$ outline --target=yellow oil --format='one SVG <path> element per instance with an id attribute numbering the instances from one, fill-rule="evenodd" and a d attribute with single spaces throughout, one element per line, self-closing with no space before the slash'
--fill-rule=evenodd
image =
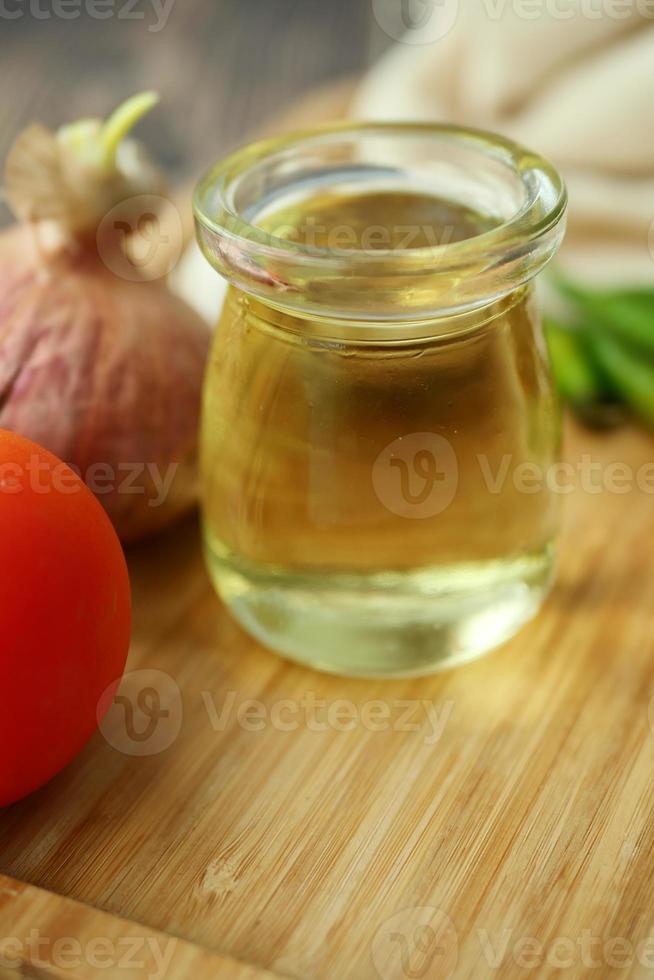
<path id="1" fill-rule="evenodd" d="M 231 287 L 216 335 L 206 381 L 202 440 L 203 514 L 208 564 L 217 589 L 238 619 L 267 646 L 319 668 L 342 673 L 372 675 L 421 673 L 471 658 L 504 640 L 537 610 L 551 579 L 556 505 L 543 477 L 557 456 L 558 422 L 546 356 L 529 286 L 473 312 L 440 317 L 427 324 L 343 324 L 338 317 L 305 318 L 287 310 L 275 310 Z M 493 226 L 491 218 L 423 194 L 378 192 L 366 194 L 321 194 L 267 214 L 259 222 L 278 235 L 329 248 L 415 248 L 467 239 Z"/>

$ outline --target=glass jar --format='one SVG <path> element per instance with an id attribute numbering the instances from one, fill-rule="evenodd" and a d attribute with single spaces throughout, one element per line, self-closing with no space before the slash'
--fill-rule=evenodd
<path id="1" fill-rule="evenodd" d="M 560 422 L 531 281 L 556 251 L 563 234 L 566 195 L 555 168 L 532 152 L 495 135 L 448 126 L 401 124 L 359 124 L 326 128 L 257 143 L 230 156 L 201 180 L 194 199 L 198 239 L 208 261 L 231 283 L 216 335 L 205 384 L 202 442 L 203 525 L 208 567 L 218 592 L 239 622 L 265 645 L 303 663 L 335 673 L 374 676 L 425 673 L 476 657 L 508 638 L 538 610 L 552 580 L 557 514 L 546 473 L 557 458 Z"/>

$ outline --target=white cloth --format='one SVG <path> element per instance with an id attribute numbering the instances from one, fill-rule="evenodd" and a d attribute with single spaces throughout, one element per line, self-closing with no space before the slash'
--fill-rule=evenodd
<path id="1" fill-rule="evenodd" d="M 372 0 L 380 27 L 399 39 L 365 77 L 356 94 L 350 113 L 354 118 L 397 120 L 414 119 L 452 122 L 494 130 L 511 137 L 551 159 L 561 170 L 568 186 L 570 201 L 568 238 L 561 257 L 571 270 L 590 280 L 605 282 L 654 282 L 654 0 L 392 0 Z M 416 26 L 396 35 L 400 6 L 408 18 L 413 7 Z"/>

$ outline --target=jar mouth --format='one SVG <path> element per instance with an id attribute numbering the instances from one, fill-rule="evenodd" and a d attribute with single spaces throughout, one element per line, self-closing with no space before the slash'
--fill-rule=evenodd
<path id="1" fill-rule="evenodd" d="M 488 132 L 449 125 L 414 123 L 354 123 L 327 126 L 261 141 L 237 151 L 207 172 L 199 182 L 193 199 L 198 242 L 211 265 L 234 284 L 276 306 L 314 315 L 381 320 L 418 319 L 487 303 L 515 289 L 536 274 L 554 254 L 563 236 L 567 195 L 561 176 L 547 160 L 506 138 Z M 380 186 L 398 190 L 420 192 L 465 206 L 472 206 L 492 219 L 492 227 L 456 241 L 439 241 L 415 247 L 327 247 L 286 238 L 256 222 L 275 204 L 313 190 L 369 190 Z"/>

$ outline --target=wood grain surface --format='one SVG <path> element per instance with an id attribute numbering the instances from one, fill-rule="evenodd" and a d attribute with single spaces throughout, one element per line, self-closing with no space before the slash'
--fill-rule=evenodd
<path id="1" fill-rule="evenodd" d="M 0 875 L 0 980 L 16 980 L 16 976 L 34 980 L 94 980 L 109 976 L 133 980 L 173 977 L 183 980 L 215 980 L 223 977 L 232 980 L 274 980 L 273 974 L 206 951 L 177 939 Z"/>
<path id="2" fill-rule="evenodd" d="M 560 961 L 570 961 L 568 976 L 650 976 L 654 954 L 650 920 L 654 899 L 653 742 L 651 700 L 654 689 L 654 584 L 651 437 L 628 430 L 593 436 L 575 427 L 568 433 L 567 456 L 587 485 L 566 498 L 559 580 L 541 615 L 501 650 L 469 666 L 422 680 L 371 682 L 330 678 L 293 665 L 263 650 L 234 624 L 213 594 L 201 562 L 193 523 L 130 554 L 137 620 L 130 668 L 160 672 L 129 676 L 123 692 L 135 710 L 133 730 L 124 704 L 112 708 L 111 722 L 68 770 L 37 794 L 0 814 L 0 869 L 10 875 L 246 962 L 295 978 L 469 978 L 561 975 Z M 624 482 L 624 465 L 642 486 L 615 493 Z M 139 715 L 141 692 L 152 698 Z"/>
<path id="3" fill-rule="evenodd" d="M 174 180 L 194 180 L 199 172 L 250 135 L 269 127 L 291 101 L 338 78 L 361 73 L 379 47 L 390 43 L 375 21 L 371 4 L 340 0 L 165 0 L 103 0 L 106 14 L 102 19 L 87 14 L 93 2 L 77 0 L 77 16 L 56 16 L 58 0 L 10 0 L 0 5 L 0 136 L 0 162 L 20 129 L 36 120 L 54 128 L 79 117 L 104 116 L 123 99 L 140 89 L 155 89 L 161 95 L 161 106 L 139 125 L 138 134 Z M 168 13 L 165 19 L 156 12 L 164 5 Z"/>
<path id="4" fill-rule="evenodd" d="M 422 680 L 374 682 L 335 679 L 295 666 L 262 649 L 232 621 L 213 594 L 200 557 L 195 521 L 129 553 L 135 600 L 135 631 L 128 676 L 101 732 L 65 772 L 34 796 L 0 813 L 0 871 L 55 895 L 0 878 L 0 939 L 22 937 L 33 927 L 53 938 L 180 937 L 167 978 L 279 976 L 306 980 L 474 980 L 534 977 L 649 977 L 654 971 L 654 732 L 653 438 L 627 428 L 595 435 L 570 424 L 566 450 L 578 488 L 566 498 L 558 582 L 541 615 L 500 651 L 463 668 Z M 305 74 L 324 72 L 324 58 L 300 42 L 322 29 L 321 4 L 306 3 L 313 25 L 300 28 L 289 14 L 287 57 L 298 72 L 279 59 L 280 86 L 264 94 L 216 95 L 232 122 L 220 124 L 220 145 L 243 124 L 263 124 L 267 110 Z M 186 63 L 199 49 L 191 38 L 232 3 L 213 13 L 192 2 L 175 7 L 178 27 L 163 44 L 139 47 L 132 33 L 124 35 L 163 75 L 171 70 L 160 49 Z M 170 163 L 188 142 L 193 167 L 209 148 L 210 111 L 204 100 L 196 117 L 171 122 Z M 55 88 L 42 89 L 47 62 L 4 109 L 3 135 L 33 110 L 35 94 L 57 115 Z M 30 962 L 24 957 L 23 977 L 96 976 Z M 340 3 L 341 69 L 353 69 L 357 60 Z M 190 80 L 182 73 L 168 74 L 170 93 L 205 79 L 207 64 Z M 114 55 L 130 89 L 138 75 L 135 56 Z M 25 65 L 14 45 L 0 72 L 19 76 Z M 226 66 L 210 68 L 231 78 L 229 43 L 206 31 L 225 52 Z M 257 37 L 273 29 L 258 1 Z M 104 102 L 102 59 L 94 98 Z M 0 957 L 0 976 L 17 974 Z M 270 79 L 273 52 L 263 58 Z M 132 976 L 119 969 L 97 976 Z"/>

